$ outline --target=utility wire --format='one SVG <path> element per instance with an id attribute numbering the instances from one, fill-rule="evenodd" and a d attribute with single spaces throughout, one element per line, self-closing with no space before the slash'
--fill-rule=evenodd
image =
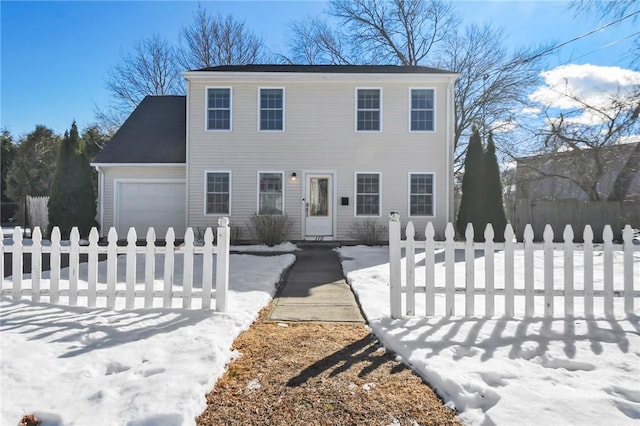
<path id="1" fill-rule="evenodd" d="M 596 49 L 592 50 L 577 57 L 570 59 L 559 65 L 565 65 L 573 61 L 575 61 L 584 57 L 592 54 L 598 51 L 608 48 L 625 40 L 640 35 L 640 30 L 627 36 L 613 41 L 606 44 Z"/>
<path id="2" fill-rule="evenodd" d="M 622 17 L 614 21 L 605 24 L 588 32 L 556 45 L 551 47 L 528 58 L 522 60 L 522 62 L 529 62 L 554 51 L 560 49 L 560 48 L 584 38 L 604 29 L 617 24 L 636 15 L 640 14 L 640 10 L 638 10 Z"/>

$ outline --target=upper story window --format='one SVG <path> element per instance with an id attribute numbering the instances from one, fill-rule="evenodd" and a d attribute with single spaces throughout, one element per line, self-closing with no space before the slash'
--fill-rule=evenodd
<path id="1" fill-rule="evenodd" d="M 356 129 L 359 131 L 381 131 L 381 89 L 357 89 L 357 118 Z"/>
<path id="2" fill-rule="evenodd" d="M 284 174 L 281 172 L 260 172 L 258 175 L 258 215 L 282 215 L 284 210 L 283 207 L 283 188 Z"/>
<path id="3" fill-rule="evenodd" d="M 206 172 L 206 199 L 205 214 L 230 214 L 230 172 Z"/>
<path id="4" fill-rule="evenodd" d="M 433 189 L 434 175 L 430 173 L 411 173 L 409 177 L 409 186 L 410 184 L 409 198 L 410 216 L 433 216 L 434 201 L 433 196 Z"/>
<path id="5" fill-rule="evenodd" d="M 260 107 L 259 128 L 261 131 L 268 130 L 273 130 L 280 131 L 284 130 L 284 88 L 260 88 Z"/>
<path id="6" fill-rule="evenodd" d="M 356 173 L 356 216 L 380 216 L 380 173 Z"/>
<path id="7" fill-rule="evenodd" d="M 231 88 L 207 88 L 207 130 L 231 130 Z"/>
<path id="8" fill-rule="evenodd" d="M 411 131 L 434 131 L 434 89 L 411 89 L 411 110 L 410 125 Z"/>

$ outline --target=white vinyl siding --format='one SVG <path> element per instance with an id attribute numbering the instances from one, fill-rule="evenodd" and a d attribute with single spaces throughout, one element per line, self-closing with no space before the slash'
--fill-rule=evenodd
<path id="1" fill-rule="evenodd" d="M 432 89 L 415 88 L 410 90 L 410 131 L 434 131 L 435 116 L 434 108 L 435 100 L 435 91 Z"/>
<path id="2" fill-rule="evenodd" d="M 205 205 L 205 214 L 215 215 L 230 214 L 231 176 L 231 172 L 210 171 L 212 172 L 206 172 L 206 179 L 205 186 L 206 190 Z"/>
<path id="3" fill-rule="evenodd" d="M 284 131 L 284 88 L 259 88 L 259 131 Z"/>
<path id="4" fill-rule="evenodd" d="M 284 212 L 284 172 L 258 172 L 258 215 L 282 215 Z"/>
<path id="5" fill-rule="evenodd" d="M 381 184 L 380 173 L 356 173 L 355 196 L 355 212 L 356 216 L 380 216 Z"/>
<path id="6" fill-rule="evenodd" d="M 207 90 L 207 130 L 231 130 L 231 88 L 224 87 L 209 87 Z"/>
<path id="7" fill-rule="evenodd" d="M 360 88 L 356 90 L 356 131 L 381 131 L 382 109 L 382 91 L 378 88 Z"/>
<path id="8" fill-rule="evenodd" d="M 410 216 L 433 216 L 434 208 L 434 175 L 431 173 L 409 173 L 409 212 Z"/>

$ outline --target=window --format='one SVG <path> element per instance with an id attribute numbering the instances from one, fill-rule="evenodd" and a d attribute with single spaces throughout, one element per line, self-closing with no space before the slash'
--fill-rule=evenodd
<path id="1" fill-rule="evenodd" d="M 411 131 L 434 131 L 434 89 L 411 89 Z"/>
<path id="2" fill-rule="evenodd" d="M 381 103 L 380 89 L 357 89 L 357 131 L 380 131 Z"/>
<path id="3" fill-rule="evenodd" d="M 206 172 L 206 214 L 230 214 L 230 172 Z"/>
<path id="4" fill-rule="evenodd" d="M 410 216 L 433 216 L 433 182 L 434 178 L 433 174 L 428 174 L 410 174 L 410 197 L 409 201 L 410 207 Z"/>
<path id="5" fill-rule="evenodd" d="M 356 216 L 380 216 L 380 173 L 356 173 Z"/>
<path id="6" fill-rule="evenodd" d="M 231 130 L 231 88 L 207 88 L 207 130 Z"/>
<path id="7" fill-rule="evenodd" d="M 280 88 L 269 88 L 267 89 L 260 89 L 260 117 L 259 130 L 284 130 L 284 89 Z"/>
<path id="8" fill-rule="evenodd" d="M 260 172 L 258 179 L 259 194 L 258 197 L 258 215 L 283 215 L 283 186 L 284 176 L 282 172 Z"/>

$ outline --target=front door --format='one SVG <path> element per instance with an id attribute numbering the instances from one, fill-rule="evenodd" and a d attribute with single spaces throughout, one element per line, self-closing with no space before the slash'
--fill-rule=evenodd
<path id="1" fill-rule="evenodd" d="M 305 237 L 329 237 L 333 236 L 333 184 L 332 179 L 333 175 L 329 174 L 306 174 L 306 181 L 305 216 Z"/>

